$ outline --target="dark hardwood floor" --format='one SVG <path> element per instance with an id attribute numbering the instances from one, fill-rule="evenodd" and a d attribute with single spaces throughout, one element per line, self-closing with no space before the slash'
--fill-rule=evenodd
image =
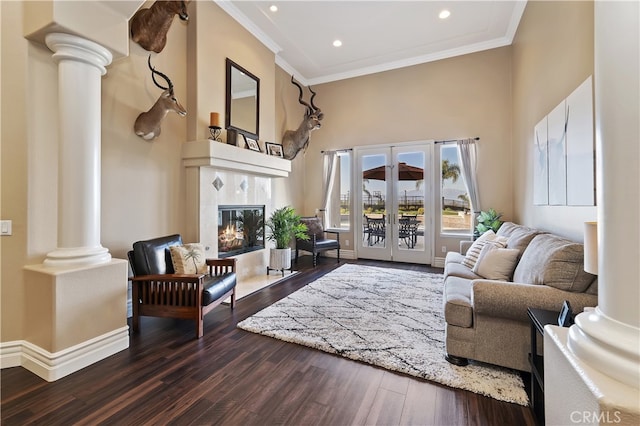
<path id="1" fill-rule="evenodd" d="M 317 267 L 312 269 L 310 256 L 303 256 L 298 267 L 301 273 L 239 301 L 233 312 L 224 304 L 205 317 L 205 333 L 203 339 L 195 340 L 192 322 L 142 317 L 140 332 L 132 335 L 128 349 L 50 384 L 19 366 L 1 371 L 1 424 L 6 426 L 31 424 L 54 425 L 91 425 L 102 424 L 125 425 L 155 424 L 194 425 L 221 424 L 227 425 L 276 424 L 301 425 L 403 424 L 418 425 L 535 425 L 529 408 L 498 401 L 466 391 L 454 389 L 381 369 L 301 346 L 254 334 L 235 328 L 238 322 L 296 290 L 336 267 L 335 258 L 321 258 Z M 441 271 L 418 265 L 384 263 L 390 267 L 437 272 Z M 361 264 L 381 264 L 373 261 L 356 261 Z"/>

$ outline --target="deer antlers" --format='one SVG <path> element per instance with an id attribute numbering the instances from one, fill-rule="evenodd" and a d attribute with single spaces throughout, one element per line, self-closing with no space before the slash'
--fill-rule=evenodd
<path id="1" fill-rule="evenodd" d="M 169 111 L 175 112 L 181 116 L 186 115 L 186 111 L 179 103 L 175 97 L 173 88 L 173 84 L 169 78 L 161 72 L 156 70 L 151 64 L 149 54 L 148 65 L 152 73 L 152 80 L 157 87 L 164 91 L 149 111 L 141 113 L 137 118 L 134 125 L 135 134 L 146 140 L 150 140 L 159 136 L 161 132 L 161 122 Z M 156 79 L 156 74 L 164 79 L 168 87 L 161 86 Z"/>
<path id="2" fill-rule="evenodd" d="M 173 96 L 173 85 L 171 81 L 166 75 L 161 72 L 157 71 L 151 64 L 150 60 L 151 56 L 149 54 L 148 61 L 148 66 L 149 68 L 152 72 L 152 79 L 155 85 L 161 89 L 164 90 L 168 90 Z M 162 86 L 156 81 L 155 76 L 156 74 L 163 78 L 166 82 L 168 86 L 169 87 L 164 87 Z"/>
<path id="3" fill-rule="evenodd" d="M 312 94 L 309 103 L 303 100 L 303 90 L 301 85 L 295 81 L 293 75 L 290 80 L 299 90 L 298 102 L 306 107 L 305 115 L 298 129 L 294 130 L 288 130 L 284 132 L 282 140 L 284 158 L 289 159 L 294 159 L 299 151 L 306 148 L 310 139 L 310 133 L 321 126 L 320 122 L 323 118 L 323 114 L 320 109 L 314 104 L 314 100 L 316 93 L 309 86 L 309 90 Z"/>

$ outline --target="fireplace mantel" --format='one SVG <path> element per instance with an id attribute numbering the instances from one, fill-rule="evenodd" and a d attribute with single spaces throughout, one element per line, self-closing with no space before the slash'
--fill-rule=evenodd
<path id="1" fill-rule="evenodd" d="M 288 177 L 291 170 L 291 161 L 281 158 L 227 144 L 208 139 L 204 140 L 192 141 L 183 144 L 182 149 L 182 153 L 183 163 L 185 167 L 212 167 L 246 173 L 250 173 L 273 177 Z"/>

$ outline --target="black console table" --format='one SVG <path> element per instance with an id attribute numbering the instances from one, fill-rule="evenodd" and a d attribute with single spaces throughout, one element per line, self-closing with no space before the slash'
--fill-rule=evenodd
<path id="1" fill-rule="evenodd" d="M 531 351 L 529 355 L 529 359 L 531 367 L 531 408 L 539 424 L 544 425 L 545 421 L 544 408 L 544 369 L 543 354 L 538 354 L 537 347 L 538 333 L 542 338 L 544 335 L 544 326 L 548 324 L 558 325 L 559 311 L 554 311 L 532 308 L 528 308 L 527 312 L 531 322 Z"/>

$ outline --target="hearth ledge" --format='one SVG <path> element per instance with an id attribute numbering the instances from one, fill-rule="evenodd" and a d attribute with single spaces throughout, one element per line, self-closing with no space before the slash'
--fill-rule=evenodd
<path id="1" fill-rule="evenodd" d="M 213 167 L 245 173 L 251 173 L 273 177 L 288 177 L 291 170 L 291 161 L 281 158 L 223 143 L 208 139 L 206 140 L 191 141 L 183 144 L 182 149 L 183 166 L 188 167 Z"/>

